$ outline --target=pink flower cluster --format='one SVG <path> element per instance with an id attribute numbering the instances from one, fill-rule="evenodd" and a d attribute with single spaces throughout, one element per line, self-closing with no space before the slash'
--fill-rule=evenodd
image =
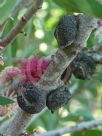
<path id="1" fill-rule="evenodd" d="M 29 83 L 30 82 L 35 83 L 39 81 L 41 77 L 44 73 L 48 66 L 50 62 L 51 61 L 43 58 L 41 58 L 41 59 L 37 57 L 33 57 L 33 58 L 28 59 L 22 62 L 21 70 L 24 75 L 25 75 L 24 80 L 24 82 Z"/>
<path id="2" fill-rule="evenodd" d="M 21 74 L 21 69 L 20 69 L 17 67 L 6 67 L 2 72 L 0 76 L 0 83 L 4 84 L 13 80 L 17 75 Z"/>
<path id="3" fill-rule="evenodd" d="M 37 57 L 32 57 L 34 58 L 30 58 L 25 60 L 21 62 L 21 66 L 19 67 L 8 67 L 3 70 L 0 76 L 0 83 L 5 83 L 3 84 L 7 83 L 6 84 L 16 78 L 18 77 L 16 76 L 21 76 L 23 78 L 22 81 L 24 83 L 35 83 L 39 81 L 41 77 L 44 73 L 48 66 L 50 62 L 50 60 L 42 58 L 41 59 Z"/>

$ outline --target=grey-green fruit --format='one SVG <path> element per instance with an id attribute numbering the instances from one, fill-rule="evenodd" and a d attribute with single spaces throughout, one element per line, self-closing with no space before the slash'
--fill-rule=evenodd
<path id="1" fill-rule="evenodd" d="M 89 56 L 83 52 L 81 52 L 76 58 L 73 62 L 71 66 L 72 70 L 73 73 L 75 77 L 81 79 L 85 80 L 86 79 L 90 79 L 94 73 L 96 68 L 96 64 L 94 60 L 91 56 Z"/>
<path id="2" fill-rule="evenodd" d="M 17 99 L 18 104 L 20 108 L 26 112 L 31 114 L 38 113 L 45 108 L 46 104 L 46 93 L 42 89 L 37 87 L 36 85 L 32 84 L 24 84 L 18 92 Z"/>
<path id="3" fill-rule="evenodd" d="M 77 32 L 78 24 L 77 20 L 75 16 L 63 16 L 59 22 L 55 30 L 54 35 L 57 41 L 59 46 L 63 48 L 67 47 L 68 46 L 74 42 L 77 35 Z"/>
<path id="4" fill-rule="evenodd" d="M 47 95 L 47 99 L 46 104 L 47 106 L 52 112 L 60 108 L 66 104 L 67 104 L 71 97 L 71 95 L 67 87 L 63 86 L 61 87 L 56 88 L 58 89 L 53 90 Z"/>

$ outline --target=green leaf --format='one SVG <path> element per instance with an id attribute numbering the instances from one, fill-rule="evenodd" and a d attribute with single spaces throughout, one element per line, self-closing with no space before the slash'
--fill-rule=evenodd
<path id="1" fill-rule="evenodd" d="M 76 13 L 74 12 L 80 13 L 84 13 L 88 15 L 91 15 L 96 16 L 102 18 L 102 4 L 99 3 L 95 0 L 62 0 L 64 1 L 58 0 L 53 0 L 54 2 L 62 8 L 64 9 L 69 13 Z"/>
<path id="2" fill-rule="evenodd" d="M 12 9 L 17 1 L 15 0 L 0 0 L 0 21 L 3 21 L 4 18 L 10 15 L 10 13 Z"/>
<path id="3" fill-rule="evenodd" d="M 100 130 L 95 129 L 93 130 L 89 130 L 78 132 L 72 133 L 71 136 L 82 136 L 80 135 L 89 136 L 102 136 L 102 131 Z"/>
<path id="4" fill-rule="evenodd" d="M 14 101 L 6 97 L 2 96 L 0 96 L 0 105 L 6 105 L 14 103 Z"/>

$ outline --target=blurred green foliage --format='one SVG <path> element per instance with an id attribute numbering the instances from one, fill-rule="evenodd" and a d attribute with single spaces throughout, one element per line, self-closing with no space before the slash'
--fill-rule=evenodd
<path id="1" fill-rule="evenodd" d="M 80 135 L 89 136 L 101 136 L 102 135 L 102 131 L 98 130 L 88 130 L 86 131 L 78 132 L 71 135 L 72 136 L 82 136 Z"/>
<path id="2" fill-rule="evenodd" d="M 83 13 L 95 16 L 102 18 L 102 5 L 95 0 L 44 0 L 44 2 L 42 6 L 42 10 L 41 8 L 38 13 L 36 13 L 24 28 L 25 36 L 23 33 L 19 34 L 16 38 L 3 52 L 5 64 L 4 66 L 0 67 L 0 71 L 6 67 L 9 66 L 14 65 L 12 66 L 17 66 L 19 61 L 26 58 L 30 57 L 34 55 L 37 55 L 41 57 L 46 57 L 52 54 L 54 54 L 57 48 L 57 43 L 54 37 L 54 31 L 57 24 L 60 18 L 64 15 L 69 15 L 73 13 Z M 66 126 L 70 124 L 74 124 L 81 121 L 91 120 L 95 118 L 102 118 L 102 68 L 101 66 L 97 66 L 97 68 L 96 72 L 91 80 L 82 81 L 77 79 L 73 76 L 71 80 L 70 87 L 74 93 L 74 95 L 69 104 L 57 111 L 53 114 L 49 111 L 48 110 L 46 111 L 40 116 L 36 120 L 32 118 L 32 120 L 27 129 L 30 132 L 34 132 L 35 130 L 44 131 Z M 12 10 L 16 1 L 17 0 L 0 0 L 0 21 L 2 22 L 4 18 L 10 15 L 11 8 Z M 3 30 L 2 37 L 6 35 L 14 25 L 18 22 L 20 17 L 27 9 L 27 7 L 23 7 L 17 14 L 13 19 L 8 20 Z M 100 30 L 97 30 L 98 36 L 96 35 L 96 31 L 93 32 L 90 37 L 88 41 L 87 46 L 89 48 L 93 47 L 95 44 L 99 43 L 102 38 L 102 32 L 100 35 Z M 85 131 L 85 135 L 83 136 L 102 136 L 102 131 L 101 133 L 98 129 L 96 130 L 91 130 Z M 72 134 L 72 136 L 79 136 L 79 133 L 74 133 L 76 134 Z"/>
<path id="3" fill-rule="evenodd" d="M 0 0 L 0 12 L 1 10 L 0 15 L 0 21 L 3 21 L 4 18 L 10 15 L 10 11 L 11 11 L 16 2 L 16 0 L 11 0 L 13 1 L 9 0 Z"/>
<path id="4" fill-rule="evenodd" d="M 96 0 L 76 0 L 78 1 L 74 0 L 62 0 L 64 1 L 56 0 L 52 0 L 55 2 L 61 7 L 63 7 L 67 12 L 68 13 L 74 13 L 72 12 L 80 13 L 84 13 L 88 15 L 91 15 L 102 18 L 102 13 L 101 15 L 102 11 L 102 5 Z"/>

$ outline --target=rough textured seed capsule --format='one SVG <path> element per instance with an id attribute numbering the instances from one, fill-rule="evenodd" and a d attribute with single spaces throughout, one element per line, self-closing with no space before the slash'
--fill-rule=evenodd
<path id="1" fill-rule="evenodd" d="M 71 97 L 71 95 L 67 87 L 63 86 L 61 87 L 56 88 L 58 89 L 53 90 L 47 95 L 47 99 L 46 104 L 47 106 L 52 112 L 58 109 L 68 103 L 68 102 Z"/>
<path id="2" fill-rule="evenodd" d="M 82 52 L 76 57 L 76 58 L 73 62 L 71 66 L 73 70 L 73 73 L 76 78 L 83 79 L 83 80 L 86 79 L 90 79 L 94 73 L 96 68 L 96 64 L 94 60 L 91 56 L 89 56 L 86 54 Z"/>
<path id="3" fill-rule="evenodd" d="M 75 16 L 65 16 L 63 17 L 62 17 L 58 25 L 55 30 L 54 35 L 60 47 L 64 48 L 68 46 L 74 42 L 77 34 L 77 30 L 78 26 L 77 24 L 78 24 Z"/>
<path id="4" fill-rule="evenodd" d="M 29 114 L 38 113 L 45 108 L 46 104 L 46 95 L 44 91 L 45 90 L 41 90 L 43 89 L 37 87 L 36 85 L 32 84 L 24 84 L 20 90 L 18 92 L 17 99 L 19 107 L 26 112 L 31 113 Z"/>

